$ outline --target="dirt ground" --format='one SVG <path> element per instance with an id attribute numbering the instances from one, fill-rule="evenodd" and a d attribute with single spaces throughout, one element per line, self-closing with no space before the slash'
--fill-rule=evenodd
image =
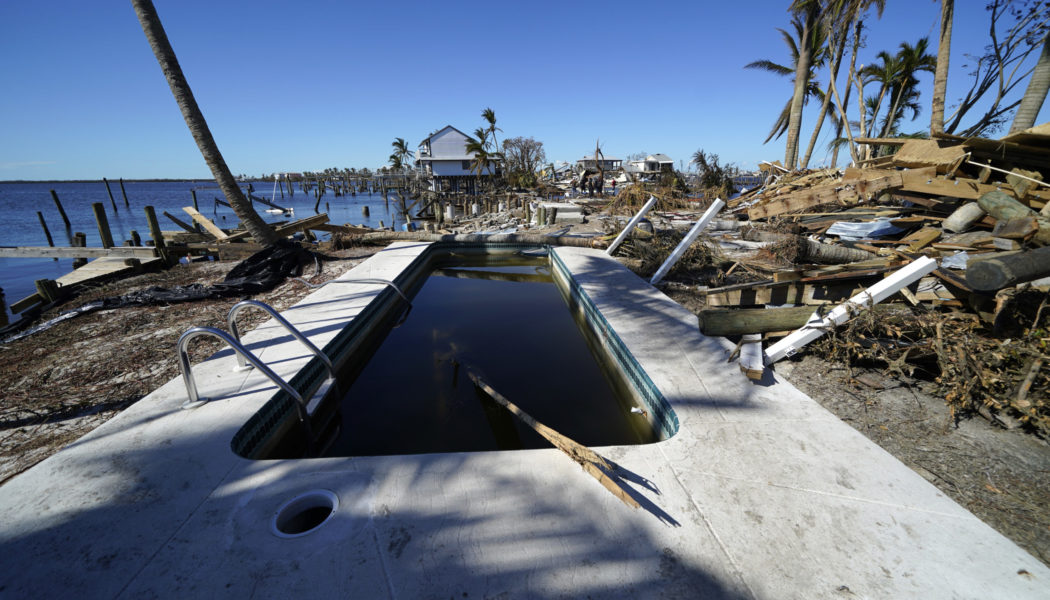
<path id="1" fill-rule="evenodd" d="M 180 373 L 176 353 L 177 339 L 191 326 L 210 326 L 226 329 L 225 317 L 240 297 L 151 307 L 133 307 L 100 311 L 73 318 L 41 333 L 0 346 L 0 484 L 20 473 L 91 430 Z M 153 286 L 170 287 L 195 283 L 214 283 L 222 280 L 234 262 L 203 262 L 178 266 L 164 272 L 143 274 L 99 287 L 81 295 L 43 315 L 42 321 L 90 301 Z M 359 248 L 327 253 L 339 259 L 325 263 L 319 276 L 311 266 L 302 277 L 316 284 L 338 276 L 379 249 Z M 282 311 L 312 291 L 300 283 L 288 280 L 271 291 L 254 297 Z M 219 341 L 205 338 L 194 342 L 189 349 L 193 365 L 219 349 Z M 261 311 L 253 310 L 242 313 L 239 323 L 243 332 L 269 318 Z"/>
<path id="2" fill-rule="evenodd" d="M 1050 445 L 1027 433 L 1000 429 L 979 418 L 953 422 L 943 400 L 931 394 L 934 385 L 920 380 L 887 378 L 879 369 L 853 369 L 853 380 L 842 366 L 824 361 L 811 350 L 776 365 L 776 370 L 822 405 L 922 475 L 934 485 L 1050 566 Z M 175 352 L 177 338 L 193 325 L 225 327 L 225 316 L 237 298 L 153 307 L 102 311 L 78 317 L 39 334 L 0 347 L 0 485 L 96 427 L 179 373 Z M 195 282 L 209 283 L 221 280 L 234 263 L 196 263 L 159 273 L 141 275 L 96 289 L 53 311 L 51 316 L 87 301 L 155 285 L 168 287 Z M 321 275 L 308 271 L 304 276 L 315 283 L 336 277 L 378 250 L 375 246 L 332 252 L 339 260 L 324 263 Z M 270 292 L 257 297 L 281 310 L 295 303 L 310 291 L 300 283 L 287 281 Z M 194 364 L 218 349 L 218 342 L 203 340 L 194 344 L 191 353 Z M 690 294 L 670 293 L 674 299 L 694 311 L 699 307 Z M 246 330 L 266 318 L 260 311 L 248 311 L 244 316 Z"/>

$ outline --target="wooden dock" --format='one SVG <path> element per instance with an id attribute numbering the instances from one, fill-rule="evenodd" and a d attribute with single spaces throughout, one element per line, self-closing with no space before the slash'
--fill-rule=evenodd
<path id="1" fill-rule="evenodd" d="M 58 290 L 69 290 L 117 276 L 163 264 L 163 259 L 155 256 L 151 258 L 137 259 L 128 259 L 117 257 L 107 257 L 103 256 L 90 261 L 83 266 L 54 280 Z M 39 291 L 12 304 L 10 308 L 13 313 L 19 313 L 37 304 L 52 300 L 41 295 Z M 76 250 L 84 251 L 84 247 Z"/>

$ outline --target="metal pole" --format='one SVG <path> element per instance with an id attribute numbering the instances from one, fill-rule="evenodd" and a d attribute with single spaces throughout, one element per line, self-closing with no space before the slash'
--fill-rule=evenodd
<path id="1" fill-rule="evenodd" d="M 726 203 L 720 199 L 715 199 L 711 205 L 653 276 L 650 281 L 650 285 L 656 285 L 669 271 L 696 239 L 700 233 L 721 209 Z"/>
<path id="2" fill-rule="evenodd" d="M 657 200 L 655 196 L 651 196 L 647 202 L 637 214 L 632 218 L 624 229 L 610 246 L 607 250 L 607 254 L 611 256 L 619 246 L 626 238 L 637 224 L 653 207 Z"/>

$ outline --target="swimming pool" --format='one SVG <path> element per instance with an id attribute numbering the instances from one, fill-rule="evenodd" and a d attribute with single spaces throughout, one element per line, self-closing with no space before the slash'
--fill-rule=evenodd
<path id="1" fill-rule="evenodd" d="M 313 452 L 321 456 L 354 456 L 507 450 L 548 447 L 548 443 L 476 389 L 466 372 L 477 374 L 536 419 L 587 446 L 646 444 L 670 437 L 677 426 L 674 415 L 610 330 L 572 281 L 565 267 L 543 249 L 485 245 L 464 246 L 436 245 L 428 249 L 394 281 L 411 296 L 411 311 L 392 289 L 381 293 L 325 349 L 337 365 L 339 385 L 312 418 L 319 440 Z M 234 450 L 249 458 L 296 458 L 307 452 L 300 428 L 288 416 L 288 398 L 277 395 L 234 438 Z M 293 386 L 303 390 L 324 373 L 314 363 L 292 380 Z"/>

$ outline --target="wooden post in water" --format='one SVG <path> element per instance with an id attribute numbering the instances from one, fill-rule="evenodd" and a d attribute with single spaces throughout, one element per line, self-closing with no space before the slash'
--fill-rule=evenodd
<path id="1" fill-rule="evenodd" d="M 131 230 L 130 235 L 132 246 L 137 247 L 141 247 L 142 245 L 141 239 L 139 233 L 135 230 Z"/>
<path id="2" fill-rule="evenodd" d="M 103 181 L 106 187 L 108 196 L 115 211 L 116 211 L 116 207 L 114 198 L 107 178 L 103 178 Z"/>
<path id="3" fill-rule="evenodd" d="M 119 182 L 122 194 L 126 207 L 130 207 L 129 201 L 126 193 L 124 183 L 122 178 L 120 177 Z M 114 205 L 114 209 L 116 212 L 116 208 Z"/>
<path id="4" fill-rule="evenodd" d="M 151 237 L 154 243 L 154 247 L 161 251 L 160 253 L 163 258 L 167 255 L 162 251 L 165 247 L 165 245 L 163 237 L 155 211 L 153 206 L 147 206 L 144 208 L 147 219 Z"/>
<path id="5" fill-rule="evenodd" d="M 86 235 L 80 231 L 73 234 L 71 241 L 71 246 L 76 247 L 86 247 Z M 80 268 L 88 262 L 87 258 L 80 257 L 73 260 L 72 267 L 74 270 Z"/>
<path id="6" fill-rule="evenodd" d="M 368 218 L 369 218 L 370 214 L 370 211 L 368 206 L 366 205 L 362 205 L 362 213 L 363 217 Z"/>
<path id="7" fill-rule="evenodd" d="M 102 203 L 93 203 L 92 208 L 102 242 L 104 248 L 112 248 L 114 244 L 111 232 L 105 212 L 104 207 Z"/>
<path id="8" fill-rule="evenodd" d="M 41 211 L 37 211 L 38 218 L 43 229 L 49 246 L 54 248 L 54 244 L 52 236 L 48 228 L 45 220 Z"/>
<path id="9" fill-rule="evenodd" d="M 191 193 L 193 206 L 195 210 L 199 211 L 197 196 L 195 190 L 191 189 Z M 195 229 L 198 233 L 202 233 L 202 229 L 200 225 L 194 221 L 193 225 Z M 217 212 L 217 208 L 214 208 L 215 212 Z"/>
<path id="10" fill-rule="evenodd" d="M 3 288 L 0 288 L 0 327 L 5 327 L 9 324 L 9 320 L 7 315 L 7 311 L 6 298 L 4 293 Z"/>
<path id="11" fill-rule="evenodd" d="M 66 229 L 69 230 L 71 226 L 69 219 L 64 210 L 58 196 L 53 188 L 50 192 L 54 202 L 64 222 Z"/>

